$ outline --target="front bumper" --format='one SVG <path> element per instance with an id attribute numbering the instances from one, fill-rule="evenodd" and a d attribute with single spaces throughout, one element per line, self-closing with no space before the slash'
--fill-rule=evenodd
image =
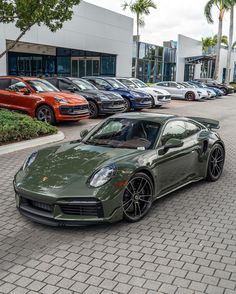
<path id="1" fill-rule="evenodd" d="M 121 205 L 119 200 L 120 195 L 117 195 L 117 199 L 101 201 L 94 197 L 84 197 L 57 199 L 40 195 L 23 195 L 16 192 L 16 206 L 20 213 L 26 217 L 38 223 L 53 226 L 83 226 L 101 223 L 112 223 L 121 220 L 123 216 Z"/>
<path id="2" fill-rule="evenodd" d="M 162 105 L 167 104 L 171 102 L 171 95 L 158 95 L 155 100 L 155 105 Z"/>
<path id="3" fill-rule="evenodd" d="M 137 98 L 131 101 L 132 105 L 130 106 L 134 109 L 139 109 L 150 108 L 152 107 L 152 103 L 151 98 Z"/>
<path id="4" fill-rule="evenodd" d="M 56 116 L 57 121 L 64 121 L 62 120 L 69 121 L 85 119 L 89 118 L 90 114 L 89 113 L 89 109 L 88 104 L 83 104 L 85 105 L 77 105 L 73 106 L 67 105 L 63 105 L 59 106 L 57 115 Z"/>
<path id="5" fill-rule="evenodd" d="M 125 110 L 125 105 L 123 100 L 116 100 L 118 101 L 103 102 L 100 104 L 100 108 L 99 110 L 100 114 L 113 114 L 117 113 L 122 112 Z"/>

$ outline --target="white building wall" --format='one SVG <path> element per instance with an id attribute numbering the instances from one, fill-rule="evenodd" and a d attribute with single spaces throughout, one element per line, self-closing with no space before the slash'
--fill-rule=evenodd
<path id="1" fill-rule="evenodd" d="M 132 60 L 133 21 L 133 19 L 91 4 L 87 3 L 83 1 L 77 8 L 75 6 L 74 15 L 71 21 L 65 23 L 62 29 L 55 33 L 51 33 L 47 28 L 43 26 L 41 27 L 35 26 L 23 37 L 21 41 L 26 42 L 59 47 L 92 51 L 117 55 L 117 70 L 116 74 L 120 76 L 131 76 Z M 19 30 L 16 29 L 14 25 L 6 25 L 0 24 L 0 49 L 2 52 L 6 45 L 6 40 L 15 40 L 19 34 Z M 6 57 L 0 59 L 0 75 L 6 75 Z"/>
<path id="2" fill-rule="evenodd" d="M 197 56 L 201 56 L 202 54 L 202 46 L 200 41 L 187 37 L 183 35 L 178 35 L 177 51 L 176 62 L 176 68 L 177 66 L 176 73 L 176 81 L 179 82 L 183 82 L 184 80 L 185 62 L 185 58 L 188 57 Z M 195 78 L 199 78 L 200 76 L 201 65 L 197 65 L 195 69 Z"/>
<path id="3" fill-rule="evenodd" d="M 224 68 L 226 68 L 227 62 L 227 49 L 222 48 L 221 51 L 220 56 L 220 60 L 219 77 L 219 82 L 222 82 Z M 236 60 L 236 52 L 232 52 L 231 58 L 231 62 L 230 69 L 231 67 L 230 76 L 230 82 L 233 81 L 234 71 L 234 67 Z"/>

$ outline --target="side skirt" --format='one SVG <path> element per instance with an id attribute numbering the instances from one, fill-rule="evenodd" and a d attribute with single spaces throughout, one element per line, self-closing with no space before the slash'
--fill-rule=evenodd
<path id="1" fill-rule="evenodd" d="M 178 187 L 171 190 L 165 193 L 155 197 L 154 201 L 155 201 L 169 194 L 173 193 L 173 192 L 182 188 L 192 183 L 198 182 L 204 179 L 204 177 L 203 177 L 193 180 L 187 182 Z"/>

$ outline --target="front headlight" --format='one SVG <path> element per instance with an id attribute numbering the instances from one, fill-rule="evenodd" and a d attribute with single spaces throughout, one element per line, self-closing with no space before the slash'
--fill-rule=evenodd
<path id="1" fill-rule="evenodd" d="M 35 160 L 38 154 L 38 152 L 33 152 L 35 153 L 32 153 L 24 163 L 22 169 L 24 170 L 32 164 Z"/>
<path id="2" fill-rule="evenodd" d="M 130 91 L 130 94 L 137 98 L 141 96 L 140 94 L 136 92 Z"/>
<path id="3" fill-rule="evenodd" d="M 90 179 L 89 184 L 91 187 L 95 187 L 96 188 L 101 186 L 105 184 L 112 179 L 112 178 L 115 174 L 116 170 L 114 165 L 109 166 L 105 167 L 104 167 L 97 171 L 92 175 Z"/>
<path id="4" fill-rule="evenodd" d="M 98 95 L 99 98 L 103 101 L 109 101 L 110 100 L 109 97 L 108 97 L 104 95 Z"/>
<path id="5" fill-rule="evenodd" d="M 54 100 L 59 103 L 62 104 L 68 104 L 69 103 L 66 99 L 58 97 L 54 97 Z"/>
<path id="6" fill-rule="evenodd" d="M 153 91 L 158 94 L 162 94 L 162 93 L 156 90 Z"/>

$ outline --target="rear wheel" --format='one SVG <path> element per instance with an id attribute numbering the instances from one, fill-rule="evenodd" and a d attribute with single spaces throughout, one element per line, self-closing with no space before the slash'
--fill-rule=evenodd
<path id="1" fill-rule="evenodd" d="M 97 118 L 98 116 L 99 110 L 97 105 L 93 101 L 89 101 L 89 106 L 90 118 Z"/>
<path id="2" fill-rule="evenodd" d="M 131 110 L 131 106 L 130 102 L 127 98 L 123 98 L 125 103 L 124 104 L 125 108 L 125 112 L 127 112 Z"/>
<path id="3" fill-rule="evenodd" d="M 223 148 L 220 144 L 218 144 L 218 143 L 214 145 L 211 151 L 208 164 L 208 168 L 207 175 L 206 179 L 213 182 L 218 180 L 220 178 L 223 171 L 224 164 L 225 158 L 225 152 Z"/>
<path id="4" fill-rule="evenodd" d="M 55 124 L 56 120 L 55 121 L 55 116 L 53 111 L 49 106 L 45 105 L 42 105 L 38 107 L 36 111 L 36 118 L 40 121 L 41 121 L 51 124 Z"/>
<path id="5" fill-rule="evenodd" d="M 224 94 L 225 95 L 229 94 L 228 93 L 227 89 L 224 87 L 220 89 Z"/>
<path id="6" fill-rule="evenodd" d="M 187 92 L 185 95 L 185 99 L 189 101 L 194 101 L 196 97 L 195 98 L 195 93 L 193 92 Z"/>
<path id="7" fill-rule="evenodd" d="M 130 222 L 136 222 L 140 220 L 147 214 L 150 209 L 152 205 L 154 194 L 154 190 L 152 182 L 150 178 L 146 174 L 142 173 L 137 173 L 132 177 L 128 183 L 123 195 L 123 211 L 124 219 Z"/>

